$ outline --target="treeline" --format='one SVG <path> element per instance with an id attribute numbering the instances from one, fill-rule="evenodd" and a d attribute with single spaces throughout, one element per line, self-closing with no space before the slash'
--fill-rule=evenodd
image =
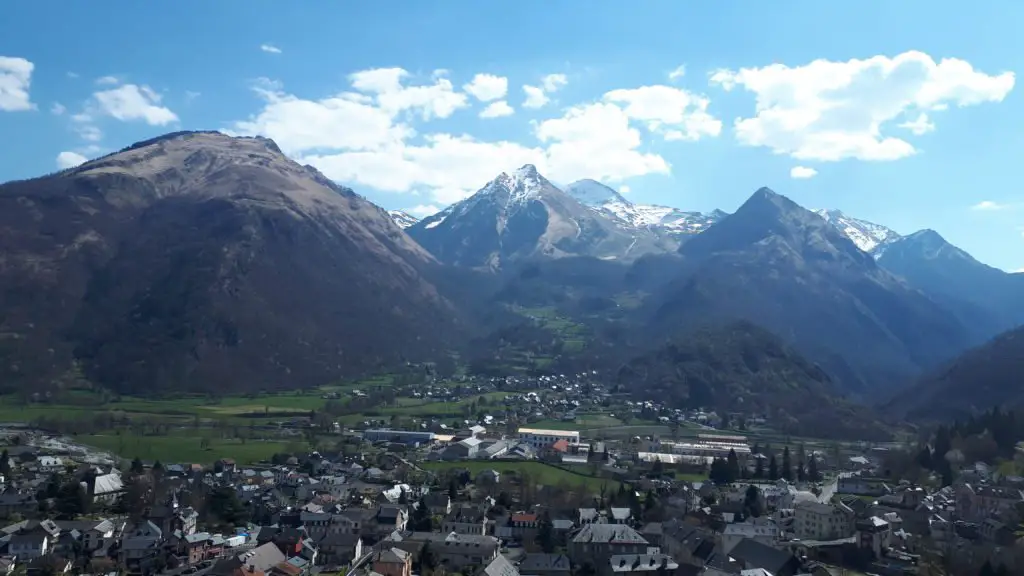
<path id="1" fill-rule="evenodd" d="M 741 465 L 735 451 L 731 449 L 726 458 L 717 458 L 712 461 L 708 477 L 712 482 L 722 485 L 750 479 L 775 481 L 781 479 L 791 482 L 819 482 L 824 478 L 818 468 L 817 459 L 812 455 L 809 459 L 803 446 L 799 447 L 795 466 L 788 446 L 784 447 L 780 459 L 770 446 L 763 448 L 756 444 L 751 451 L 751 457 L 756 460 L 753 472 L 746 466 Z M 655 461 L 655 471 L 661 465 L 660 461 Z"/>
<path id="2" fill-rule="evenodd" d="M 953 466 L 957 464 L 979 462 L 993 463 L 1001 459 L 1012 459 L 1018 443 L 1024 439 L 1024 414 L 1013 410 L 1004 412 L 998 406 L 983 414 L 969 417 L 966 421 L 956 421 L 950 426 L 939 426 L 936 430 L 931 447 L 924 447 L 919 453 L 919 461 L 922 467 L 933 471 L 941 475 L 945 486 L 953 482 Z"/>

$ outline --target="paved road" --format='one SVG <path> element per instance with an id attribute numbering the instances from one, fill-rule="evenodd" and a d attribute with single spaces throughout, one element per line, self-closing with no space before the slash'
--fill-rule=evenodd
<path id="1" fill-rule="evenodd" d="M 819 497 L 818 496 L 818 501 L 822 503 L 827 503 L 831 500 L 837 489 L 838 479 L 833 479 L 830 483 L 822 485 L 822 491 Z"/>

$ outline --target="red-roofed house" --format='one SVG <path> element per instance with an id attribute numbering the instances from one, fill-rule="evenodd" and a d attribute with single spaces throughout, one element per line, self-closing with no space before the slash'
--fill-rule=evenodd
<path id="1" fill-rule="evenodd" d="M 560 439 L 544 447 L 541 451 L 541 457 L 548 460 L 560 461 L 562 456 L 568 452 L 570 446 L 567 440 L 563 439 Z"/>

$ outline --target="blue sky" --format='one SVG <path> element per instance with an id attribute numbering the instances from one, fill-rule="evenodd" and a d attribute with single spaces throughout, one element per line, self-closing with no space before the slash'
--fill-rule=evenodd
<path id="1" fill-rule="evenodd" d="M 801 2 L 558 1 L 250 2 L 180 0 L 156 9 L 152 3 L 116 0 L 102 2 L 37 0 L 7 7 L 0 23 L 0 131 L 8 142 L 0 159 L 0 180 L 32 177 L 173 129 L 214 129 L 273 137 L 289 155 L 313 165 L 386 207 L 425 212 L 470 193 L 498 173 L 531 161 L 557 183 L 590 176 L 626 191 L 631 200 L 697 210 L 733 210 L 756 188 L 766 185 L 808 207 L 833 207 L 906 233 L 930 227 L 985 262 L 1009 270 L 1024 269 L 1024 194 L 1015 170 L 1024 143 L 1024 104 L 1014 74 L 1024 47 L 1017 25 L 1024 16 L 1024 3 L 996 1 L 964 5 L 941 2 Z"/>

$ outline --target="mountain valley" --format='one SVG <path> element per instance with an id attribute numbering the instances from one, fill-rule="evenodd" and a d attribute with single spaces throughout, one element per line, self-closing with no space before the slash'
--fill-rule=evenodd
<path id="1" fill-rule="evenodd" d="M 0 186 L 0 275 L 3 285 L 1 361 L 8 389 L 60 382 L 75 375 L 112 390 L 161 392 L 209 389 L 240 390 L 307 387 L 404 363 L 458 356 L 489 371 L 599 369 L 614 373 L 635 362 L 684 363 L 638 385 L 663 388 L 677 378 L 682 391 L 701 361 L 716 365 L 703 343 L 791 351 L 809 396 L 835 395 L 837 409 L 862 425 L 872 419 L 850 406 L 878 398 L 1024 320 L 1022 277 L 983 265 L 930 230 L 907 235 L 833 210 L 808 210 L 764 187 L 731 214 L 718 210 L 705 213 L 635 203 L 599 181 L 581 180 L 559 189 L 530 165 L 497 176 L 471 196 L 421 220 L 399 210 L 385 211 L 309 167 L 292 163 L 270 140 L 188 131 L 151 140 L 54 175 Z M 765 411 L 783 410 L 786 394 L 757 395 Z M 711 396 L 721 398 L 723 383 L 711 378 Z M 727 378 L 741 381 L 762 378 L 743 371 Z"/>

